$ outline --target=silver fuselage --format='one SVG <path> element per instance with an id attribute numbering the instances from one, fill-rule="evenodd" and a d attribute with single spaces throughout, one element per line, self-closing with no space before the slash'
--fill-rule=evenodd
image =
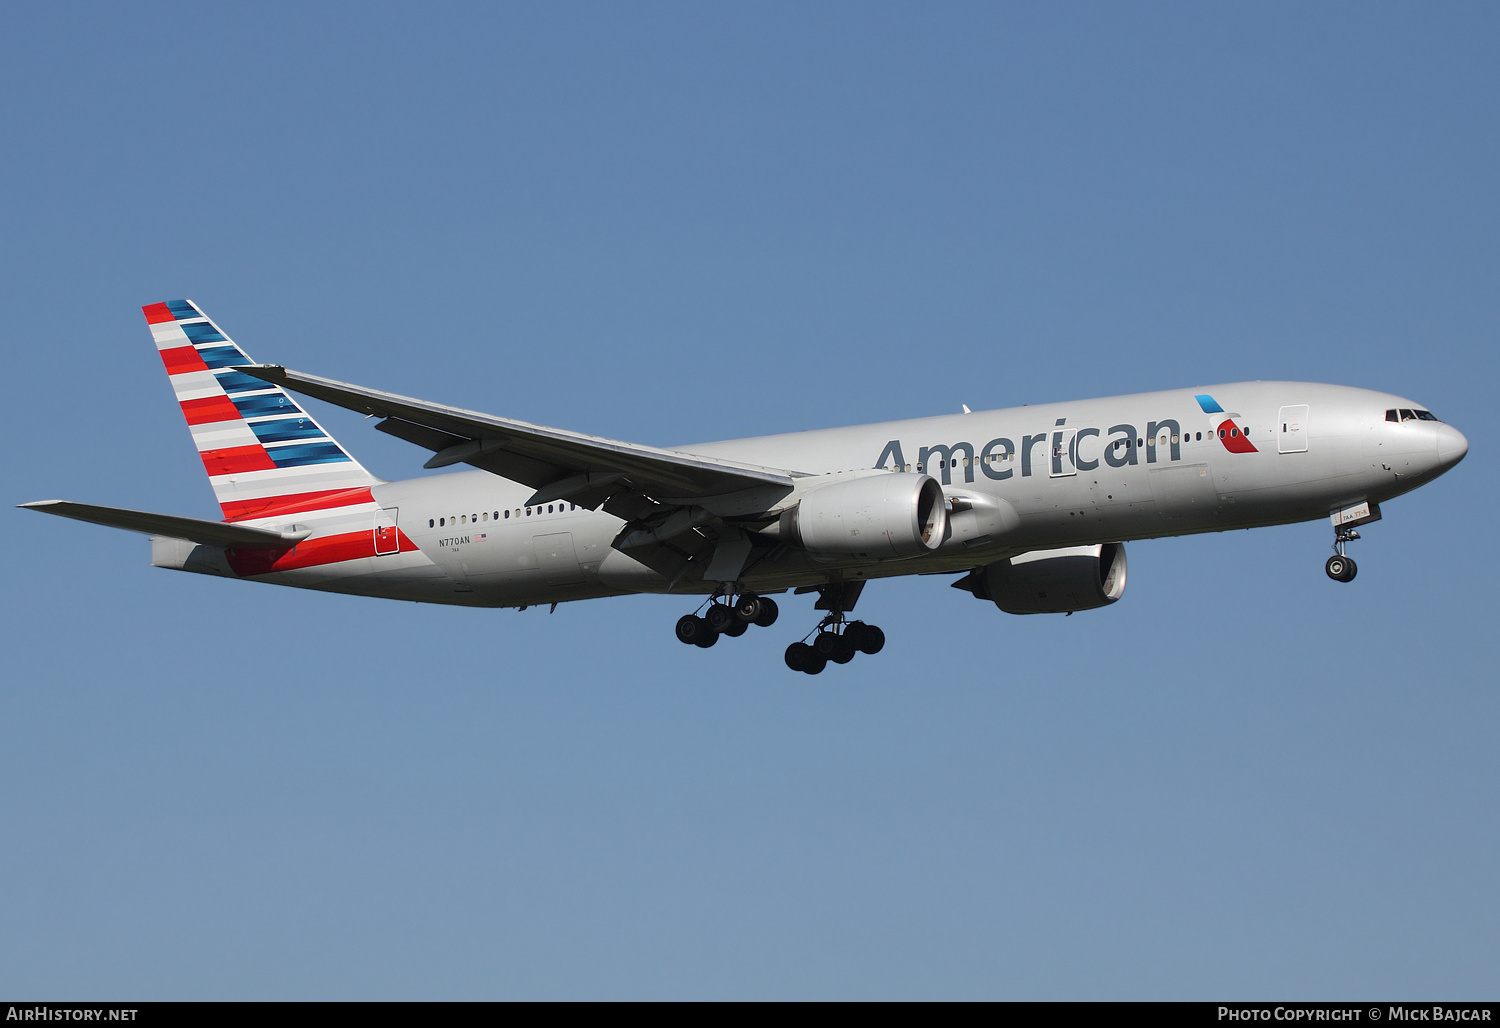
<path id="1" fill-rule="evenodd" d="M 1456 429 L 1436 421 L 1387 421 L 1386 410 L 1421 407 L 1396 395 L 1349 387 L 1291 382 L 1251 382 L 1042 405 L 683 446 L 683 452 L 821 476 L 886 470 L 890 473 L 922 472 L 939 479 L 954 508 L 943 544 L 928 555 L 889 561 L 818 562 L 794 547 L 782 547 L 744 571 L 741 586 L 765 594 L 829 581 L 966 570 L 1026 551 L 1316 520 L 1361 501 L 1383 502 L 1428 482 L 1463 457 L 1468 443 Z M 640 592 L 712 593 L 718 585 L 687 574 L 672 581 L 612 546 L 625 522 L 607 513 L 561 503 L 526 506 L 534 489 L 476 470 L 384 483 L 372 488 L 374 499 L 418 549 L 257 576 L 279 584 L 393 598 L 477 606 L 518 606 Z M 162 544 L 155 562 L 163 566 L 233 575 L 207 548 Z M 350 530 L 348 525 L 321 524 L 314 513 L 294 519 L 316 534 Z M 1248 443 L 1217 436 L 1226 419 L 1248 433 Z M 1196 396 L 1210 394 L 1225 413 L 1206 414 Z M 266 527 L 292 527 L 268 518 Z"/>

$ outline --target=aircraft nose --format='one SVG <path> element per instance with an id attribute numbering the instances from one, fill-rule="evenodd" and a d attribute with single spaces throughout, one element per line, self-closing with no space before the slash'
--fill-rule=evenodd
<path id="1" fill-rule="evenodd" d="M 1462 433 L 1448 424 L 1444 423 L 1437 426 L 1437 453 L 1440 465 L 1445 469 L 1457 464 L 1466 455 L 1468 448 L 1468 441 Z"/>

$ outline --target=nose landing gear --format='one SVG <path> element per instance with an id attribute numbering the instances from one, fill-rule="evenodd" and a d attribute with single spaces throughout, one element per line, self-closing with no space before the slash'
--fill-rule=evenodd
<path id="1" fill-rule="evenodd" d="M 1325 571 L 1330 578 L 1336 581 L 1347 583 L 1353 580 L 1357 573 L 1357 565 L 1346 554 L 1346 544 L 1361 537 L 1355 527 L 1380 520 L 1382 516 L 1378 503 L 1371 501 L 1365 501 L 1333 511 L 1330 517 L 1335 532 L 1334 555 L 1325 563 Z"/>
<path id="2" fill-rule="evenodd" d="M 1324 570 L 1331 579 L 1346 583 L 1352 581 L 1357 573 L 1357 564 L 1345 554 L 1346 544 L 1350 541 L 1360 539 L 1359 532 L 1351 528 L 1341 528 L 1336 530 L 1336 536 L 1334 546 L 1335 555 L 1327 560 Z"/>

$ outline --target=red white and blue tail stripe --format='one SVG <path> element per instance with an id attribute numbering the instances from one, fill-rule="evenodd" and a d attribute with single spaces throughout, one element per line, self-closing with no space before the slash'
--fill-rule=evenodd
<path id="1" fill-rule="evenodd" d="M 226 520 L 237 521 L 372 502 L 368 488 L 380 482 L 345 451 L 284 390 L 231 369 L 253 363 L 219 327 L 188 300 L 174 300 L 142 307 L 161 357 Z"/>

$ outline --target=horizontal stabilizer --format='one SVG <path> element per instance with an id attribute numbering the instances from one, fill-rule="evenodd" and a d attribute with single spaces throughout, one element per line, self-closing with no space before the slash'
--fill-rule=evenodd
<path id="1" fill-rule="evenodd" d="M 311 530 L 284 532 L 199 519 L 57 500 L 46 500 L 17 505 L 24 508 L 131 531 L 186 540 L 213 546 L 235 546 L 268 549 L 289 546 L 311 534 Z"/>

